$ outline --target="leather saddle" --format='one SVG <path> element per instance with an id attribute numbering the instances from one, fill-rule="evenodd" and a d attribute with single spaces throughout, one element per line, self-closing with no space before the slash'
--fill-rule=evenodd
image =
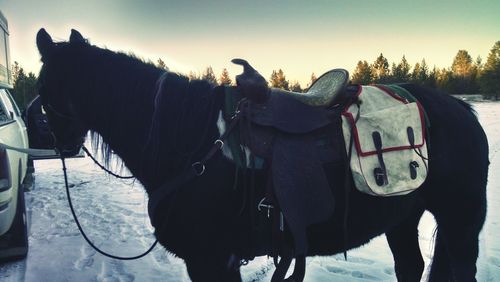
<path id="1" fill-rule="evenodd" d="M 322 164 L 338 159 L 343 147 L 327 145 L 332 139 L 334 123 L 340 122 L 339 112 L 331 106 L 342 100 L 348 80 L 348 71 L 341 69 L 334 69 L 321 76 L 311 86 L 306 93 L 297 93 L 268 87 L 264 78 L 244 60 L 236 59 L 232 62 L 244 66 L 244 72 L 236 77 L 237 87 L 226 87 L 226 95 L 235 101 L 240 101 L 238 107 L 242 115 L 240 144 L 249 149 L 254 155 L 264 159 L 270 169 L 272 180 L 272 190 L 287 227 L 293 238 L 294 256 L 307 255 L 307 226 L 328 220 L 332 215 L 334 208 L 334 198 Z"/>

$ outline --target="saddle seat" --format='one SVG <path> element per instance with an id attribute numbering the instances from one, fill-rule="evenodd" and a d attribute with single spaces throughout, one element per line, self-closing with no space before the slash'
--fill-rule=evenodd
<path id="1" fill-rule="evenodd" d="M 343 69 L 334 69 L 324 74 L 315 81 L 306 93 L 300 93 L 273 88 L 270 91 L 268 99 L 263 103 L 256 103 L 250 102 L 246 105 L 247 117 L 254 123 L 263 126 L 269 126 L 284 132 L 297 134 L 310 132 L 317 129 L 325 126 L 331 123 L 331 112 L 327 108 L 342 98 L 348 79 L 348 72 Z"/>
<path id="2" fill-rule="evenodd" d="M 315 107 L 327 107 L 336 101 L 337 101 L 347 84 L 349 75 L 347 71 L 343 69 L 334 69 L 325 73 L 315 80 L 306 93 L 300 93 L 289 91 L 284 91 L 277 89 L 273 90 L 276 91 L 284 92 L 283 94 L 291 96 L 307 105 Z"/>

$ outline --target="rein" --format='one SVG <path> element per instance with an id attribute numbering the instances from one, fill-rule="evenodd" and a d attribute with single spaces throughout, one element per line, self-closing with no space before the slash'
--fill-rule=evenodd
<path id="1" fill-rule="evenodd" d="M 82 149 L 86 154 L 87 156 L 93 160 L 95 164 L 101 168 L 102 170 L 111 175 L 119 179 L 129 179 L 136 178 L 132 175 L 128 176 L 122 176 L 115 173 L 111 171 L 98 162 L 98 160 L 91 154 L 87 148 L 86 148 L 83 144 Z"/>
<path id="2" fill-rule="evenodd" d="M 84 231 L 79 221 L 74 209 L 71 198 L 70 194 L 67 174 L 67 170 L 64 157 L 61 157 L 65 186 L 66 193 L 69 205 L 73 218 L 80 232 L 88 244 L 95 250 L 101 254 L 107 257 L 120 260 L 135 260 L 143 257 L 150 253 L 154 249 L 158 242 L 157 238 L 152 245 L 143 253 L 135 256 L 125 257 L 113 255 L 106 252 L 97 247 L 88 237 Z M 91 159 L 101 168 L 108 173 L 118 178 L 124 179 L 133 178 L 133 176 L 128 176 L 124 177 L 116 174 L 110 171 L 100 164 L 90 153 L 84 146 L 82 148 Z"/>
<path id="3" fill-rule="evenodd" d="M 88 244 L 95 250 L 101 254 L 107 257 L 120 260 L 133 260 L 141 258 L 145 256 L 151 252 L 157 244 L 158 240 L 156 239 L 154 243 L 150 247 L 148 250 L 141 254 L 136 256 L 124 257 L 112 255 L 100 249 L 90 241 L 83 229 L 78 219 L 73 206 L 70 194 L 69 189 L 65 159 L 61 156 L 62 165 L 63 169 L 66 192 L 71 212 L 80 232 Z"/>

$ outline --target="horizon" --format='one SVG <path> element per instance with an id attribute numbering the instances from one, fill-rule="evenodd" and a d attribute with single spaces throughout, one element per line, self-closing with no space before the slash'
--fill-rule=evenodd
<path id="1" fill-rule="evenodd" d="M 319 1 L 308 3 L 297 1 L 255 1 L 251 3 L 221 0 L 210 3 L 192 1 L 175 2 L 165 1 L 136 2 L 131 0 L 96 1 L 16 1 L 0 0 L 0 8 L 9 22 L 11 62 L 17 61 L 25 71 L 38 74 L 41 64 L 35 41 L 36 32 L 43 26 L 56 41 L 67 41 L 72 27 L 76 29 L 94 45 L 126 53 L 133 53 L 144 59 L 156 62 L 160 57 L 171 70 L 187 74 L 191 72 L 201 73 L 210 65 L 218 78 L 223 68 L 227 68 L 232 79 L 242 71 L 229 61 L 236 57 L 245 58 L 268 80 L 273 70 L 282 69 L 290 82 L 297 81 L 303 86 L 307 85 L 313 72 L 317 76 L 333 68 L 345 68 L 352 74 L 359 60 L 372 63 L 381 52 L 392 63 L 399 63 L 404 55 L 412 67 L 424 58 L 429 67 L 449 68 L 458 50 L 467 50 L 474 60 L 479 56 L 485 61 L 491 48 L 500 38 L 500 17 L 496 16 L 500 8 L 500 3 L 493 1 L 420 1 L 416 3 L 402 3 L 396 1 Z"/>

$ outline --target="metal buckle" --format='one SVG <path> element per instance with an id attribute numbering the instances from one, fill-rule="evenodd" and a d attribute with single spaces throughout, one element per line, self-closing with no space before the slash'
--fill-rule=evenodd
<path id="1" fill-rule="evenodd" d="M 270 210 L 274 208 L 274 206 L 270 204 L 264 204 L 264 202 L 266 199 L 266 197 L 263 197 L 260 201 L 257 206 L 257 208 L 259 212 L 262 211 L 262 208 L 266 208 L 267 210 L 267 216 L 269 219 L 270 215 Z"/>
<path id="2" fill-rule="evenodd" d="M 215 140 L 214 144 L 217 145 L 219 145 L 219 149 L 222 149 L 223 145 L 224 147 L 224 142 L 222 140 L 218 139 L 216 140 Z"/>
<path id="3" fill-rule="evenodd" d="M 200 162 L 196 162 L 192 164 L 192 168 L 194 169 L 196 175 L 199 176 L 203 175 L 205 171 L 205 165 Z"/>

